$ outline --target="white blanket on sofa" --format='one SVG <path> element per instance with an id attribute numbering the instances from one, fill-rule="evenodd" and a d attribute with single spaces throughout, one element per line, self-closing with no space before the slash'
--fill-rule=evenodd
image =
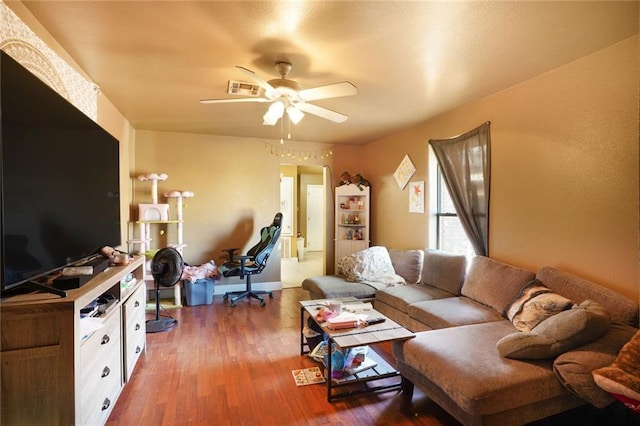
<path id="1" fill-rule="evenodd" d="M 405 279 L 395 273 L 388 251 L 385 247 L 379 246 L 374 246 L 369 248 L 342 258 L 338 264 L 338 272 L 345 276 L 347 281 L 358 282 L 367 284 L 377 289 L 393 286 L 406 284 Z"/>

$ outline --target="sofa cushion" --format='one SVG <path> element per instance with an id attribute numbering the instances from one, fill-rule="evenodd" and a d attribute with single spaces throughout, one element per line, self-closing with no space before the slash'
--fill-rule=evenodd
<path id="1" fill-rule="evenodd" d="M 329 299 L 352 296 L 358 298 L 371 298 L 375 296 L 376 289 L 368 284 L 360 283 L 347 282 L 344 277 L 331 275 L 306 278 L 302 283 L 302 288 L 308 291 L 313 299 L 321 298 L 322 299 Z"/>
<path id="2" fill-rule="evenodd" d="M 390 287 L 378 290 L 376 293 L 376 301 L 380 301 L 398 310 L 406 313 L 409 305 L 419 301 L 439 299 L 452 296 L 450 294 L 441 290 L 421 284 L 415 284 L 396 287 Z"/>
<path id="3" fill-rule="evenodd" d="M 426 325 L 432 329 L 440 329 L 450 327 L 494 321 L 505 321 L 500 314 L 492 309 L 470 299 L 465 297 L 449 297 L 441 299 L 419 302 L 409 305 L 407 312 L 410 317 Z"/>
<path id="4" fill-rule="evenodd" d="M 566 309 L 570 308 L 572 304 L 570 300 L 552 291 L 543 285 L 536 278 L 527 284 L 519 293 L 510 305 L 505 308 L 503 315 L 510 320 L 519 331 L 531 331 L 534 327 L 547 318 Z"/>
<path id="5" fill-rule="evenodd" d="M 407 284 L 415 284 L 420 282 L 424 259 L 424 250 L 411 250 L 389 249 L 389 256 L 395 273 L 403 277 Z"/>
<path id="6" fill-rule="evenodd" d="M 613 402 L 614 398 L 595 383 L 592 371 L 612 364 L 621 348 L 632 338 L 637 331 L 634 327 L 613 323 L 608 333 L 595 341 L 559 355 L 555 360 L 553 364 L 554 373 L 567 389 L 598 408 L 604 408 Z"/>
<path id="7" fill-rule="evenodd" d="M 422 283 L 435 287 L 456 296 L 460 295 L 460 291 L 465 278 L 467 261 L 465 256 L 461 255 L 456 255 L 433 249 L 424 250 L 424 258 L 421 279 Z"/>
<path id="8" fill-rule="evenodd" d="M 416 337 L 403 342 L 401 350 L 394 347 L 394 351 L 400 359 L 419 371 L 429 382 L 434 383 L 456 403 L 464 412 L 485 415 L 504 411 L 564 395 L 567 392 L 553 374 L 551 360 L 533 361 L 521 361 L 501 357 L 496 348 L 496 341 L 515 330 L 510 321 L 504 320 L 416 333 Z"/>
<path id="9" fill-rule="evenodd" d="M 588 299 L 594 300 L 604 307 L 605 310 L 610 313 L 612 322 L 626 324 L 634 327 L 638 327 L 638 317 L 639 313 L 638 302 L 627 298 L 611 290 L 581 278 L 551 267 L 546 266 L 542 268 L 537 272 L 536 276 L 545 286 L 558 293 L 572 300 L 573 303 L 581 303 Z"/>
<path id="10" fill-rule="evenodd" d="M 461 294 L 492 308 L 501 314 L 507 305 L 511 303 L 520 290 L 530 281 L 534 278 L 533 272 L 503 263 L 484 256 L 476 256 L 473 260 L 470 269 L 462 287 Z"/>
<path id="11" fill-rule="evenodd" d="M 539 359 L 552 358 L 562 353 L 595 340 L 603 336 L 610 329 L 610 316 L 600 304 L 587 300 L 569 310 L 561 312 L 544 320 L 530 332 L 513 333 L 501 339 L 497 343 L 498 351 L 502 356 L 517 359 Z"/>

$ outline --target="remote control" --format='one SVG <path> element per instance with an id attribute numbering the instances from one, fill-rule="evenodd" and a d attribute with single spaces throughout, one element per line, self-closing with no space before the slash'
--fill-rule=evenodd
<path id="1" fill-rule="evenodd" d="M 367 325 L 370 325 L 377 324 L 385 322 L 386 319 L 384 318 L 371 318 L 373 319 L 369 319 L 366 321 Z"/>

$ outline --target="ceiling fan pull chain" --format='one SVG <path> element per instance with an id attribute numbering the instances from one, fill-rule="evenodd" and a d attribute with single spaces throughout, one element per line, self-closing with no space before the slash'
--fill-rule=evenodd
<path id="1" fill-rule="evenodd" d="M 284 124 L 283 123 L 284 119 L 282 119 L 280 120 L 281 124 L 281 133 L 280 144 L 284 144 L 284 138 L 283 140 L 284 131 L 284 127 L 283 129 Z"/>

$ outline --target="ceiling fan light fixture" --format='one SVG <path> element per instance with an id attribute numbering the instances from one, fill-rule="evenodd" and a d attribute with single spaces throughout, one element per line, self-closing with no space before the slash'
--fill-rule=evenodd
<path id="1" fill-rule="evenodd" d="M 263 125 L 275 125 L 278 120 L 282 117 L 285 110 L 284 104 L 280 101 L 276 101 L 270 105 L 267 111 L 263 117 Z"/>
<path id="2" fill-rule="evenodd" d="M 286 109 L 289 119 L 295 124 L 297 124 L 304 118 L 305 114 L 299 109 L 294 105 L 289 105 Z"/>

